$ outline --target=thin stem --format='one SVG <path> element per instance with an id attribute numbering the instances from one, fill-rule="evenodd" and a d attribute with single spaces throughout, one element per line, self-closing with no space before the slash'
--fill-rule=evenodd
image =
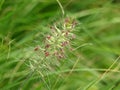
<path id="1" fill-rule="evenodd" d="M 96 80 L 95 80 L 89 84 L 88 83 L 87 87 L 86 87 L 82 90 L 88 90 L 89 88 L 90 87 L 96 84 L 105 77 L 105 76 L 112 68 L 117 62 L 120 58 L 120 55 L 111 65 L 100 77 Z M 80 88 L 76 89 L 79 90 L 80 90 Z"/>
<path id="2" fill-rule="evenodd" d="M 61 9 L 63 15 L 63 17 L 65 13 L 62 5 L 59 0 L 56 0 L 58 3 Z"/>
<path id="3" fill-rule="evenodd" d="M 79 60 L 79 56 L 78 58 L 74 64 L 71 70 L 69 70 L 69 72 L 67 76 L 62 82 L 61 84 L 66 80 L 67 80 L 70 75 L 74 70 L 74 69 L 77 64 Z M 55 87 L 57 83 L 60 76 L 61 75 L 59 75 L 54 85 L 54 87 Z"/>

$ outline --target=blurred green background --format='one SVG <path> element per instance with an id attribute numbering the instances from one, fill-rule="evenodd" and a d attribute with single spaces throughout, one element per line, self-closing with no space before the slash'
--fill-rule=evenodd
<path id="1" fill-rule="evenodd" d="M 49 32 L 49 26 L 63 18 L 60 6 L 56 0 L 0 0 L 0 90 L 120 90 L 120 59 L 115 63 L 116 59 L 120 54 L 120 0 L 60 0 L 65 12 L 65 16 L 75 17 L 79 24 L 76 29 L 77 30 L 76 34 L 78 38 L 83 40 L 76 40 L 76 46 L 78 46 L 86 44 L 86 45 L 80 48 L 73 52 L 77 56 L 69 54 L 67 60 L 64 60 L 64 64 L 53 72 L 49 71 L 50 75 L 44 78 L 47 84 L 46 84 L 41 80 L 41 76 L 35 74 L 30 76 L 30 69 L 26 65 L 23 60 L 24 57 L 26 57 L 26 52 L 24 52 L 24 49 L 29 52 L 32 50 L 28 47 L 33 47 L 38 44 L 42 44 L 41 42 L 43 39 L 45 34 Z M 112 64 L 114 64 L 107 73 L 103 74 Z M 93 45 L 87 45 L 87 43 L 91 43 Z M 78 61 L 79 55 L 80 57 Z M 96 81 L 97 79 L 97 83 L 95 83 Z M 102 74 L 102 79 L 101 77 Z"/>

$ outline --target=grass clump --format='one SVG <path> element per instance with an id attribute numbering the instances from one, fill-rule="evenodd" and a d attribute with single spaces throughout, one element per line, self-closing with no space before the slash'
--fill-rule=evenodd
<path id="1" fill-rule="evenodd" d="M 120 82 L 119 78 L 120 72 L 120 66 L 119 62 L 120 48 L 119 49 L 120 43 L 120 29 L 119 25 L 120 23 L 120 15 L 119 0 L 57 0 L 4 0 L 0 0 L 0 90 L 62 90 L 120 90 Z M 71 18 L 68 17 L 74 17 L 75 21 Z M 77 24 L 75 23 L 77 19 Z"/>

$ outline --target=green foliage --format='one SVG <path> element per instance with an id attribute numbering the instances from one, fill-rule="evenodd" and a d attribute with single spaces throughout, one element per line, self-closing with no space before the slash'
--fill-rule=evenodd
<path id="1" fill-rule="evenodd" d="M 0 90 L 120 90 L 120 61 L 119 57 L 120 53 L 120 10 L 120 4 L 119 0 L 0 0 Z M 45 35 L 49 34 L 50 32 L 49 26 L 52 26 L 53 24 L 61 22 L 65 17 L 72 17 L 77 20 L 78 24 L 73 33 L 77 36 L 73 41 L 72 46 L 75 50 L 73 51 L 66 49 L 66 58 L 64 58 L 59 61 L 55 59 L 50 58 L 47 62 L 49 66 L 49 61 L 53 61 L 54 65 L 48 69 L 42 69 L 37 73 L 29 67 L 28 61 L 41 58 L 41 52 L 35 53 L 34 52 L 35 47 L 38 45 L 44 46 L 44 41 Z M 42 66 L 39 63 L 38 66 Z"/>

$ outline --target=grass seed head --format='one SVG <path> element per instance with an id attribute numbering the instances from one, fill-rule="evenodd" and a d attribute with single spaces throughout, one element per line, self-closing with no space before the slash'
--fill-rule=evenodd
<path id="1" fill-rule="evenodd" d="M 60 59 L 66 58 L 65 57 L 67 53 L 66 54 L 66 49 L 69 49 L 71 52 L 71 46 L 70 46 L 73 39 L 75 39 L 75 36 L 73 32 L 76 24 L 75 22 L 76 21 L 70 18 L 66 18 L 63 22 L 59 24 L 57 23 L 50 27 L 50 33 L 46 35 L 45 40 L 44 38 L 43 46 L 36 46 L 34 49 L 34 51 L 38 51 L 33 53 L 35 54 L 32 56 L 35 56 L 31 58 L 30 65 L 32 69 L 33 67 L 37 69 L 48 68 L 48 67 L 44 65 L 45 63 L 43 62 L 46 62 L 50 64 L 50 62 L 54 63 L 57 58 L 58 62 Z M 47 60 L 48 59 L 50 60 Z"/>

